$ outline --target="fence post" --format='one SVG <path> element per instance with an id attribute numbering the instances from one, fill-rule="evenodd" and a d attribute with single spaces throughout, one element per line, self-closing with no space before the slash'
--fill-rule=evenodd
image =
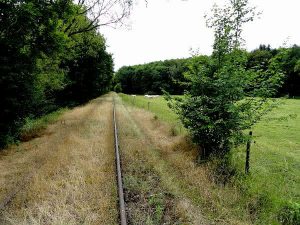
<path id="1" fill-rule="evenodd" d="M 251 145 L 252 131 L 250 131 L 249 134 L 249 140 L 247 141 L 246 152 L 246 156 L 245 169 L 245 173 L 247 174 L 249 173 L 250 165 L 250 149 Z"/>

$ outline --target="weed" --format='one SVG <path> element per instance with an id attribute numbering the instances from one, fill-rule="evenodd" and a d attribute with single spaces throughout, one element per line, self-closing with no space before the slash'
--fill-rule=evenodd
<path id="1" fill-rule="evenodd" d="M 164 203 L 164 195 L 161 193 L 156 194 L 150 195 L 148 201 L 150 205 L 153 209 L 154 213 L 153 217 L 155 225 L 156 224 L 160 224 L 161 220 L 162 220 L 163 214 L 165 208 Z"/>

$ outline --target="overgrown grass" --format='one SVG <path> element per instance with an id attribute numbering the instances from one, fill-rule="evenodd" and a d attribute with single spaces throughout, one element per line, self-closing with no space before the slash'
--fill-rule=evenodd
<path id="1" fill-rule="evenodd" d="M 243 197 L 240 201 L 241 207 L 246 208 L 254 222 L 265 224 L 278 224 L 279 219 L 284 224 L 299 224 L 299 222 L 293 222 L 282 219 L 282 215 L 289 217 L 290 213 L 294 213 L 300 210 L 295 206 L 299 205 L 300 199 L 300 116 L 298 115 L 300 111 L 300 99 L 285 99 L 282 104 L 268 115 L 253 128 L 254 137 L 255 142 L 252 144 L 251 151 L 250 175 L 244 177 L 245 145 L 239 148 L 234 150 L 232 156 L 233 165 L 238 172 L 235 178 L 236 185 L 239 187 Z M 161 97 L 149 100 L 142 96 L 131 97 L 127 95 L 121 94 L 123 101 L 141 108 L 148 109 L 147 101 L 151 101 L 149 110 L 155 113 L 159 119 L 180 127 L 177 117 L 168 107 L 166 101 Z"/>
<path id="2" fill-rule="evenodd" d="M 61 115 L 59 121 L 46 128 L 49 135 L 22 143 L 18 146 L 11 146 L 17 149 L 8 149 L 1 152 L 0 159 L 0 202 L 18 187 L 24 185 L 8 205 L 0 211 L 0 224 L 20 224 L 25 225 L 36 224 L 97 224 L 114 225 L 118 224 L 117 193 L 115 174 L 115 166 L 114 145 L 112 131 L 112 93 L 96 99 L 82 106 L 77 107 Z M 23 180 L 29 181 L 25 185 Z"/>
<path id="3" fill-rule="evenodd" d="M 63 114 L 63 113 L 67 111 L 67 108 L 63 108 L 50 113 L 45 115 L 39 118 L 31 119 L 33 118 L 26 118 L 23 126 L 20 131 L 20 137 L 21 141 L 27 141 L 33 138 L 41 136 L 43 133 L 43 132 L 49 124 L 53 123 L 58 120 L 59 116 Z"/>

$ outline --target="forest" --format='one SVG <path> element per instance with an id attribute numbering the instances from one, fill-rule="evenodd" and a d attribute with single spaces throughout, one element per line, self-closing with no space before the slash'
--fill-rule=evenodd
<path id="1" fill-rule="evenodd" d="M 188 71 L 191 58 L 185 59 L 177 59 L 169 60 L 147 63 L 142 65 L 124 66 L 117 71 L 114 77 L 114 87 L 116 91 L 131 94 L 162 94 L 164 90 L 171 94 L 183 94 L 189 85 L 184 74 Z M 300 96 L 300 46 L 296 45 L 289 47 L 273 48 L 269 45 L 261 44 L 258 48 L 250 52 L 245 52 L 247 59 L 246 68 L 260 73 L 259 77 L 252 78 L 258 83 L 263 82 L 270 82 L 272 78 L 271 70 L 272 62 L 276 61 L 280 70 L 284 73 L 284 81 L 278 92 L 272 97 L 287 96 L 292 98 L 295 97 Z M 200 64 L 203 63 L 203 59 L 208 56 L 197 56 L 192 59 Z"/>
<path id="2" fill-rule="evenodd" d="M 101 34 L 96 31 L 96 27 L 87 16 L 88 10 L 82 3 L 76 4 L 71 1 L 39 1 L 35 0 L 23 1 L 15 0 L 11 1 L 1 1 L 0 6 L 0 84 L 1 95 L 0 102 L 1 107 L 0 118 L 0 147 L 17 140 L 20 134 L 20 129 L 24 124 L 25 120 L 37 118 L 63 107 L 81 104 L 106 92 L 110 89 L 110 85 L 113 74 L 113 64 L 112 55 L 107 52 L 105 40 Z"/>

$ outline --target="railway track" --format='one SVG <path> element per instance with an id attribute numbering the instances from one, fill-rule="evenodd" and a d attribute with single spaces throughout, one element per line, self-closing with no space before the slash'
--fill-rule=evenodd
<path id="1" fill-rule="evenodd" d="M 122 176 L 121 162 L 119 148 L 118 134 L 118 130 L 116 114 L 116 106 L 115 99 L 113 96 L 113 127 L 114 143 L 115 157 L 116 177 L 118 193 L 119 220 L 121 225 L 127 225 L 126 211 L 125 204 L 123 187 Z M 9 193 L 7 195 L 4 199 L 0 199 L 0 212 L 4 210 L 13 200 L 17 195 L 17 194 L 23 190 L 26 186 L 33 178 L 36 173 L 36 170 L 28 175 L 22 180 L 19 183 L 16 188 Z M 42 166 L 42 165 L 37 169 L 39 170 Z"/>
<path id="2" fill-rule="evenodd" d="M 119 150 L 118 137 L 118 131 L 116 117 L 116 110 L 115 99 L 113 99 L 113 117 L 114 137 L 114 141 L 116 160 L 116 168 L 117 182 L 118 190 L 119 204 L 120 224 L 122 225 L 127 225 L 126 212 L 124 197 L 123 186 L 122 178 L 121 163 Z"/>

